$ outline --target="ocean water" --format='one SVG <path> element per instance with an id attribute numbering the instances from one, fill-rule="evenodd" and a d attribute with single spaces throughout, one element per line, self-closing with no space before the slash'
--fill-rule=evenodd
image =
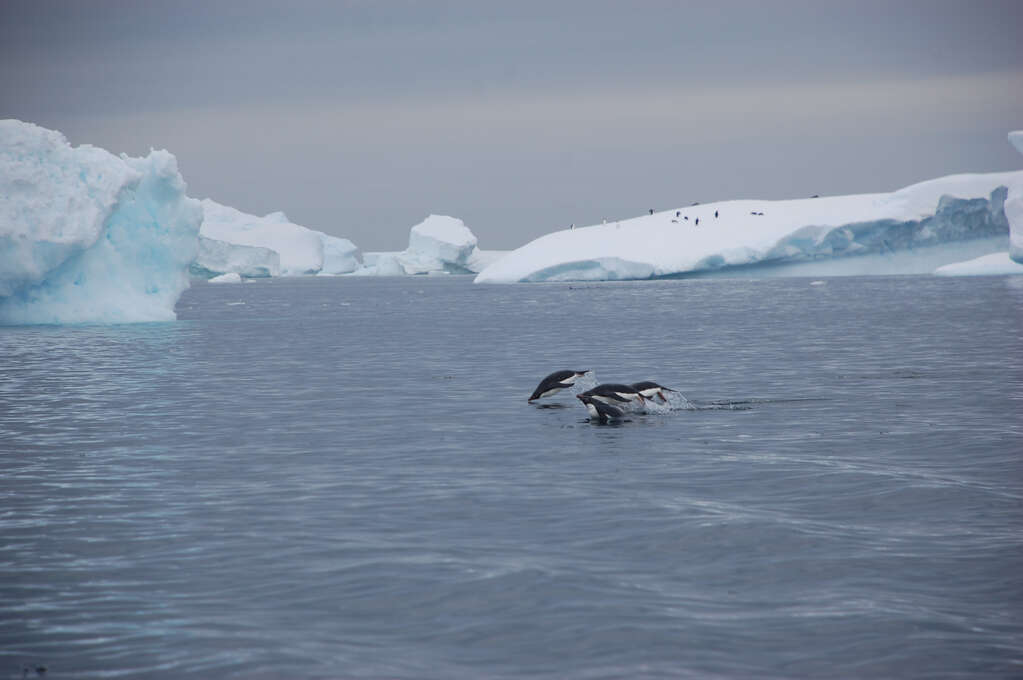
<path id="1" fill-rule="evenodd" d="M 175 324 L 0 328 L 0 677 L 95 678 L 998 678 L 1023 676 L 1023 278 L 694 279 L 653 282 L 476 286 L 463 276 L 395 279 L 321 278 L 194 286 L 181 299 Z M 597 426 L 569 394 L 533 406 L 525 400 L 543 375 L 562 368 L 593 370 L 601 382 L 657 381 L 681 391 L 693 407 Z"/>

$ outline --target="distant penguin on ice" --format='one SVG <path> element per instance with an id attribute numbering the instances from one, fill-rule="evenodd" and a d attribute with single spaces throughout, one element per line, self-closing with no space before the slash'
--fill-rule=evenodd
<path id="1" fill-rule="evenodd" d="M 606 423 L 610 420 L 620 418 L 624 415 L 624 411 L 614 406 L 610 405 L 592 397 L 581 394 L 576 396 L 583 404 L 587 409 L 591 420 L 596 420 L 601 423 Z"/>
<path id="2" fill-rule="evenodd" d="M 553 373 L 544 378 L 539 384 L 527 401 L 531 402 L 541 398 L 551 396 L 562 390 L 573 386 L 575 382 L 589 371 L 560 370 Z"/>

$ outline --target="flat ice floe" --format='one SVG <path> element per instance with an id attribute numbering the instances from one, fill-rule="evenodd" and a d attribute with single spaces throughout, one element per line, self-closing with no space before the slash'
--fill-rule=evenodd
<path id="1" fill-rule="evenodd" d="M 1009 226 L 1004 205 L 1008 196 L 1023 192 L 1023 171 L 948 176 L 913 185 L 894 192 L 778 201 L 738 200 L 690 206 L 625 220 L 547 234 L 519 248 L 483 270 L 475 279 L 477 283 L 640 279 L 708 272 L 736 266 L 836 261 L 866 254 L 885 255 L 945 244 L 990 241 L 986 252 L 1004 249 Z M 979 253 L 959 254 L 950 248 L 944 259 L 925 270 Z M 827 274 L 816 268 L 812 275 Z"/>

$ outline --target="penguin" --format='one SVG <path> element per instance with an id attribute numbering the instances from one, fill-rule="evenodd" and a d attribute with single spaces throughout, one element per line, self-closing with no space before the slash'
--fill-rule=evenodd
<path id="1" fill-rule="evenodd" d="M 695 220 L 695 221 L 694 225 L 697 226 L 699 225 L 699 219 L 698 216 Z"/>
<path id="2" fill-rule="evenodd" d="M 718 218 L 719 212 L 718 214 L 718 210 L 715 210 L 714 215 L 715 218 Z"/>
<path id="3" fill-rule="evenodd" d="M 645 401 L 643 395 L 637 390 L 631 386 L 623 384 L 608 383 L 604 383 L 582 393 L 582 395 L 591 398 L 602 401 L 610 405 L 612 402 L 627 403 L 638 400 L 641 404 Z"/>
<path id="4" fill-rule="evenodd" d="M 654 214 L 654 209 L 649 209 L 649 214 L 652 215 Z"/>
<path id="5" fill-rule="evenodd" d="M 678 391 L 663 386 L 653 381 L 643 381 L 631 384 L 631 387 L 637 390 L 643 397 L 651 400 L 657 395 L 663 403 L 668 402 L 663 391 L 674 392 Z"/>
<path id="6" fill-rule="evenodd" d="M 553 373 L 544 378 L 539 384 L 527 401 L 531 402 L 541 398 L 551 396 L 564 389 L 571 387 L 581 377 L 590 371 L 588 370 L 581 371 L 565 370 L 561 370 Z"/>
<path id="7" fill-rule="evenodd" d="M 676 211 L 676 218 L 680 217 L 681 213 L 681 211 Z"/>
<path id="8" fill-rule="evenodd" d="M 606 423 L 610 420 L 620 418 L 624 415 L 624 411 L 616 407 L 594 398 L 581 394 L 576 396 L 583 404 L 587 409 L 591 420 L 595 420 L 601 423 Z"/>

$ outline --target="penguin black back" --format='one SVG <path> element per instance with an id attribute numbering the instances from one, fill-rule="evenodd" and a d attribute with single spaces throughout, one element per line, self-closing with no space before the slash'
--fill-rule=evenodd
<path id="1" fill-rule="evenodd" d="M 545 396 L 550 396 L 561 390 L 572 386 L 578 378 L 587 373 L 588 369 L 584 371 L 562 370 L 550 374 L 542 380 L 527 401 L 533 401 Z"/>

